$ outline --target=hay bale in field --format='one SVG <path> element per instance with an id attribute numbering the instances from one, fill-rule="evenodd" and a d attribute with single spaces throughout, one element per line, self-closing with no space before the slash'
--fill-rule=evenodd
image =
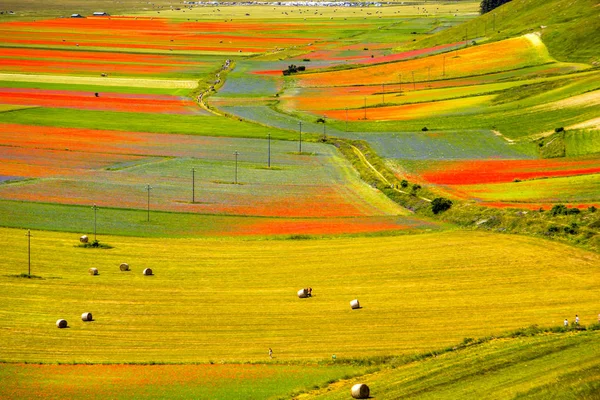
<path id="1" fill-rule="evenodd" d="M 61 329 L 63 328 L 66 328 L 68 325 L 67 321 L 63 319 L 59 319 L 58 321 L 57 319 L 56 326 Z"/>
<path id="2" fill-rule="evenodd" d="M 89 270 L 89 274 L 92 275 L 98 275 L 98 269 L 96 268 L 90 268 Z"/>
<path id="3" fill-rule="evenodd" d="M 80 238 L 80 242 L 86 244 L 84 243 L 88 243 L 89 240 L 87 235 L 82 235 Z"/>
<path id="4" fill-rule="evenodd" d="M 152 269 L 148 268 L 147 268 L 143 270 L 143 275 L 149 275 L 147 276 L 153 275 L 153 273 Z"/>
<path id="5" fill-rule="evenodd" d="M 120 266 L 120 270 L 123 271 L 130 271 L 129 266 L 127 263 L 121 263 Z"/>
<path id="6" fill-rule="evenodd" d="M 352 397 L 356 399 L 366 399 L 370 397 L 370 391 L 369 387 L 365 384 L 360 383 L 362 384 L 357 384 L 353 386 L 352 385 L 351 393 Z"/>
<path id="7" fill-rule="evenodd" d="M 87 321 L 91 321 L 93 320 L 92 313 L 88 312 L 86 312 L 81 315 L 81 317 L 82 321 L 87 322 Z"/>
<path id="8" fill-rule="evenodd" d="M 353 299 L 350 303 L 352 309 L 357 309 L 361 308 L 358 300 L 356 298 L 354 301 Z"/>
<path id="9" fill-rule="evenodd" d="M 299 298 L 307 298 L 308 296 L 308 289 L 305 288 L 298 291 L 297 294 Z"/>

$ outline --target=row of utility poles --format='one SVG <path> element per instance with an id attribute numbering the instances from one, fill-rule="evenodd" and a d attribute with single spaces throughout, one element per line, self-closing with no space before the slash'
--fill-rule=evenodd
<path id="1" fill-rule="evenodd" d="M 271 135 L 269 132 L 267 135 L 267 167 L 271 169 Z M 238 184 L 238 157 L 240 156 L 240 152 L 236 150 L 233 153 L 235 162 L 234 173 L 234 184 Z M 147 221 L 150 221 L 150 194 L 153 187 L 148 184 L 144 187 L 147 192 Z M 195 203 L 195 174 L 196 168 L 191 168 L 192 176 L 192 203 Z M 302 122 L 299 122 L 299 154 L 302 154 Z M 94 220 L 94 237 L 96 240 L 96 210 L 99 208 L 95 205 L 92 207 L 95 213 Z M 323 135 L 325 138 L 326 131 L 324 122 L 323 127 Z"/>

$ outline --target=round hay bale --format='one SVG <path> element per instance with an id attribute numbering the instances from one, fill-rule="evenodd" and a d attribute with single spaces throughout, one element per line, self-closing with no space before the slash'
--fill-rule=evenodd
<path id="1" fill-rule="evenodd" d="M 306 288 L 298 291 L 297 294 L 299 298 L 307 298 L 308 296 L 308 291 Z"/>
<path id="2" fill-rule="evenodd" d="M 356 399 L 365 399 L 369 398 L 370 394 L 370 390 L 368 386 L 365 384 L 360 383 L 362 384 L 357 384 L 353 386 L 352 385 L 351 393 L 352 397 Z"/>
<path id="3" fill-rule="evenodd" d="M 87 322 L 87 321 L 91 321 L 93 320 L 92 313 L 88 312 L 86 312 L 81 315 L 81 317 L 82 321 Z"/>
<path id="4" fill-rule="evenodd" d="M 121 263 L 120 266 L 120 270 L 123 271 L 130 271 L 129 266 L 127 263 Z"/>
<path id="5" fill-rule="evenodd" d="M 87 235 L 82 235 L 80 238 L 80 242 L 84 244 L 87 243 L 88 243 L 89 239 Z"/>
<path id="6" fill-rule="evenodd" d="M 148 268 L 147 268 L 143 270 L 143 275 L 149 275 L 147 276 L 153 275 L 153 273 L 152 269 Z"/>
<path id="7" fill-rule="evenodd" d="M 63 328 L 66 328 L 68 325 L 67 321 L 63 319 L 59 319 L 58 321 L 57 319 L 56 326 L 61 329 Z"/>
<path id="8" fill-rule="evenodd" d="M 353 299 L 350 303 L 352 309 L 359 309 L 360 307 L 359 301 L 356 298 L 354 301 Z"/>
<path id="9" fill-rule="evenodd" d="M 96 268 L 90 268 L 89 270 L 89 274 L 92 275 L 98 275 L 98 269 Z"/>

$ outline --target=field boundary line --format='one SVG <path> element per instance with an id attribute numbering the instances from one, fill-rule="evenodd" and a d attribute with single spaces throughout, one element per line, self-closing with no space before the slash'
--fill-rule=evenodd
<path id="1" fill-rule="evenodd" d="M 379 171 L 370 163 L 366 157 L 362 152 L 362 151 L 355 146 L 351 144 L 350 145 L 355 153 L 359 158 L 363 164 L 370 168 L 376 175 L 380 180 L 382 182 L 388 185 L 397 192 L 405 194 L 411 194 L 407 192 L 397 188 Z M 424 197 L 418 196 L 420 199 L 431 203 L 432 200 Z"/>

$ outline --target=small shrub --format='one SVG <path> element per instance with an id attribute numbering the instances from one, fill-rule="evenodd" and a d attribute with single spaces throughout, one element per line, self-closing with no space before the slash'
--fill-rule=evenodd
<path id="1" fill-rule="evenodd" d="M 402 180 L 400 184 L 402 188 L 407 188 L 409 184 L 407 180 Z"/>
<path id="2" fill-rule="evenodd" d="M 433 213 L 437 215 L 438 214 L 447 210 L 450 209 L 453 204 L 454 203 L 450 200 L 442 197 L 438 197 L 433 200 L 431 204 L 431 208 Z"/>
<path id="3" fill-rule="evenodd" d="M 557 127 L 556 129 L 555 127 L 555 131 L 554 129 L 555 133 L 565 132 L 564 131 L 564 127 Z"/>
<path id="4" fill-rule="evenodd" d="M 521 182 L 521 179 L 517 178 L 516 178 L 512 181 L 516 183 Z"/>
<path id="5" fill-rule="evenodd" d="M 580 212 L 582 211 L 577 208 L 569 208 L 567 212 L 570 215 L 574 214 L 574 215 L 578 214 L 582 213 Z"/>
<path id="6" fill-rule="evenodd" d="M 304 58 L 303 61 L 305 62 L 309 62 L 312 61 L 308 58 Z"/>
<path id="7" fill-rule="evenodd" d="M 568 210 L 566 206 L 563 204 L 556 204 L 558 205 L 554 205 L 550 211 L 551 216 L 566 215 L 568 214 Z"/>
<path id="8" fill-rule="evenodd" d="M 577 234 L 578 232 L 578 224 L 573 222 L 571 225 L 564 227 L 564 232 L 568 234 Z"/>
<path id="9" fill-rule="evenodd" d="M 598 210 L 597 209 L 596 207 L 592 205 L 592 207 L 591 205 L 588 209 L 589 212 L 594 213 Z"/>
<path id="10" fill-rule="evenodd" d="M 547 231 L 552 234 L 555 233 L 557 233 L 559 231 L 559 227 L 555 225 L 551 225 L 549 226 Z"/>
<path id="11" fill-rule="evenodd" d="M 412 185 L 411 189 L 413 193 L 416 193 L 420 188 L 421 190 L 421 185 L 415 183 L 415 184 Z"/>
<path id="12" fill-rule="evenodd" d="M 287 238 L 290 240 L 308 240 L 313 238 L 309 235 L 297 234 L 296 235 L 292 235 Z"/>
<path id="13" fill-rule="evenodd" d="M 423 127 L 421 130 L 424 132 L 428 131 L 429 129 L 427 127 Z"/>

